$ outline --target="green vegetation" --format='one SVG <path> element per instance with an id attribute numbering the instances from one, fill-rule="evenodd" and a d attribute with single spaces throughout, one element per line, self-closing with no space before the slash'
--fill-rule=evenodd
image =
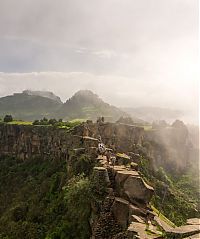
<path id="1" fill-rule="evenodd" d="M 25 93 L 20 93 L 9 96 L 8 96 L 0 98 L 0 116 L 7 115 L 5 114 L 10 114 L 16 119 L 21 119 L 29 121 L 45 117 L 51 118 L 52 117 L 52 112 L 56 111 L 62 106 L 62 102 L 45 97 L 43 97 L 39 95 L 29 95 Z"/>
<path id="2" fill-rule="evenodd" d="M 199 205 L 199 201 L 198 201 L 200 193 L 199 190 L 199 175 L 188 171 L 181 176 L 168 173 L 166 173 L 164 169 L 160 168 L 157 170 L 153 169 L 148 158 L 149 157 L 141 157 L 140 168 L 142 174 L 148 183 L 154 187 L 155 191 L 155 195 L 152 200 L 152 205 L 156 208 L 164 215 L 170 220 L 178 226 L 184 224 L 188 218 L 196 217 L 200 217 L 200 212 L 198 211 Z"/>
<path id="3" fill-rule="evenodd" d="M 145 131 L 150 131 L 154 130 L 152 127 L 152 125 L 143 125 L 145 126 L 141 126 L 143 127 Z"/>
<path id="4" fill-rule="evenodd" d="M 160 219 L 161 219 L 170 226 L 175 228 L 177 226 L 167 218 L 157 209 L 152 205 L 151 206 L 152 210 L 158 215 Z"/>
<path id="5" fill-rule="evenodd" d="M 70 129 L 82 123 L 84 121 L 82 120 L 75 119 L 71 121 L 63 122 L 63 120 L 61 119 L 58 120 L 54 119 L 48 119 L 44 117 L 43 119 L 39 120 L 35 120 L 33 123 L 33 125 L 38 126 L 52 126 L 60 128 L 69 129 Z"/>
<path id="6" fill-rule="evenodd" d="M 83 90 L 78 92 L 69 99 L 64 103 L 60 102 L 59 97 L 54 96 L 50 98 L 46 96 L 50 96 L 48 92 L 35 92 L 25 91 L 22 93 L 18 93 L 13 95 L 0 98 L 0 117 L 6 114 L 12 114 L 14 118 L 23 120 L 32 121 L 36 119 L 49 118 L 56 118 L 57 121 L 60 117 L 61 118 L 68 121 L 76 118 L 91 119 L 96 120 L 96 118 L 103 115 L 112 120 L 116 120 L 125 113 L 119 109 L 106 103 L 97 96 L 97 95 L 90 91 L 86 90 Z"/>
<path id="7" fill-rule="evenodd" d="M 28 121 L 17 120 L 13 120 L 13 121 L 8 123 L 8 124 L 19 125 L 32 125 L 32 122 Z"/>
<path id="8" fill-rule="evenodd" d="M 65 160 L 61 161 L 55 161 L 36 159 L 23 161 L 12 158 L 0 158 L 0 179 L 1 183 L 0 188 L 0 239 L 38 239 L 42 238 L 49 239 L 68 239 L 89 238 L 90 230 L 89 223 L 90 209 L 90 201 L 92 192 L 89 178 L 82 174 L 85 169 L 84 167 L 77 172 L 77 176 L 69 177 L 73 174 L 67 173 L 67 166 Z M 87 172 L 89 176 L 91 172 Z"/>
<path id="9" fill-rule="evenodd" d="M 24 161 L 8 157 L 0 158 L 0 238 L 4 239 L 84 239 L 89 238 L 91 233 L 90 229 L 89 220 L 91 212 L 90 210 L 91 200 L 103 200 L 106 193 L 105 186 L 102 182 L 101 186 L 96 182 L 91 169 L 95 166 L 95 160 L 84 154 L 76 158 L 72 155 L 73 160 L 66 162 L 66 160 L 43 160 L 40 158 L 30 159 Z"/>
<path id="10" fill-rule="evenodd" d="M 13 120 L 13 119 L 12 115 L 5 115 L 4 120 L 4 122 L 9 123 L 7 122 L 12 122 Z"/>
<path id="11" fill-rule="evenodd" d="M 85 121 L 84 119 L 76 119 L 69 121 L 65 122 L 61 119 L 58 120 L 54 119 L 48 119 L 44 117 L 43 119 L 39 120 L 37 120 L 33 121 L 35 122 L 12 119 L 12 121 L 10 120 L 10 116 L 5 116 L 4 120 L 0 119 L 0 124 L 18 125 L 27 125 L 44 126 L 53 126 L 59 128 L 70 129 L 81 124 L 81 123 Z M 5 120 L 6 117 L 6 122 Z"/>

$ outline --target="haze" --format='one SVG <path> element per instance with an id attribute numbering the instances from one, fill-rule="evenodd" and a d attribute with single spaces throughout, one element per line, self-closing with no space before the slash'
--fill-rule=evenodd
<path id="1" fill-rule="evenodd" d="M 65 100 L 79 89 L 91 89 L 106 101 L 117 106 L 129 107 L 152 106 L 184 110 L 193 122 L 197 122 L 198 106 L 198 0 L 169 0 L 165 1 L 157 0 L 84 0 L 61 0 L 57 1 L 49 0 L 1 0 L 0 7 L 0 97 L 27 89 L 40 90 L 50 90 Z"/>

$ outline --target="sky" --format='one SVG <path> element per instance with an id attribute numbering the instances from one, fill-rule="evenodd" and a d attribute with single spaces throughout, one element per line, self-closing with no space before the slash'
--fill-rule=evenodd
<path id="1" fill-rule="evenodd" d="M 0 0 L 0 97 L 27 89 L 52 91 L 64 101 L 78 90 L 83 89 L 91 89 L 107 102 L 118 106 L 129 107 L 152 106 L 184 110 L 191 115 L 197 116 L 198 112 L 198 19 L 199 9 L 197 0 L 83 0 Z"/>

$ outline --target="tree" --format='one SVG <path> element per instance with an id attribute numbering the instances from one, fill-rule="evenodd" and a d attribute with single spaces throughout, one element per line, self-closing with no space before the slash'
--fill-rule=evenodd
<path id="1" fill-rule="evenodd" d="M 13 119 L 12 115 L 6 115 L 4 118 L 4 122 L 12 122 L 13 120 Z"/>
<path id="2" fill-rule="evenodd" d="M 33 123 L 33 125 L 40 125 L 40 121 L 39 120 L 35 120 Z"/>
<path id="3" fill-rule="evenodd" d="M 50 119 L 48 123 L 51 125 L 55 125 L 57 122 L 57 120 L 55 119 Z"/>

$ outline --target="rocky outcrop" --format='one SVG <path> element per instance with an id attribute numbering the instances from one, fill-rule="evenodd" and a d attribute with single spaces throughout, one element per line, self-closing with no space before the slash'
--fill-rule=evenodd
<path id="1" fill-rule="evenodd" d="M 117 223 L 125 229 L 128 227 L 129 221 L 129 202 L 121 198 L 115 198 L 114 202 L 112 206 L 112 210 L 113 214 L 116 219 Z"/>
<path id="2" fill-rule="evenodd" d="M 107 182 L 108 187 L 108 198 L 112 198 L 112 202 L 109 209 L 109 214 L 113 219 L 120 227 L 122 231 L 127 232 L 122 236 L 126 235 L 125 239 L 126 238 L 136 238 L 135 236 L 147 235 L 145 229 L 146 231 L 146 219 L 149 209 L 148 205 L 151 198 L 155 190 L 150 186 L 146 184 L 139 174 L 139 172 L 134 170 L 135 169 L 128 168 L 124 165 L 110 166 L 107 162 L 106 158 L 98 156 L 102 167 L 94 167 L 94 174 L 98 183 L 102 179 Z M 143 231 L 141 235 L 137 233 L 140 233 L 133 226 L 134 223 L 142 224 Z M 98 238 L 94 232 L 92 238 Z M 100 217 L 97 221 L 101 221 L 102 217 L 100 212 Z M 104 206 L 101 210 L 104 212 L 105 211 Z M 158 238 L 156 237 L 145 237 L 148 238 Z M 136 237 L 138 238 L 145 239 L 142 237 Z M 100 237 L 101 239 L 108 237 Z"/>
<path id="3" fill-rule="evenodd" d="M 39 157 L 43 159 L 50 158 L 57 159 L 64 158 L 68 157 L 69 150 L 76 148 L 86 148 L 97 147 L 98 140 L 90 137 L 82 137 L 78 135 L 74 135 L 72 132 L 68 132 L 63 129 L 57 129 L 51 126 L 45 127 L 41 126 L 9 125 L 4 125 L 0 125 L 0 156 L 6 155 L 15 157 L 19 158 L 23 160 L 30 158 Z"/>
<path id="4" fill-rule="evenodd" d="M 113 174 L 115 177 L 115 181 L 116 191 L 120 196 L 125 198 L 129 200 L 130 202 L 134 203 L 147 204 L 150 200 L 153 195 L 154 191 L 154 189 L 146 183 L 145 184 L 144 180 L 140 177 L 138 172 L 134 170 L 128 170 L 124 167 L 116 166 L 112 168 Z"/>
<path id="5" fill-rule="evenodd" d="M 102 123 L 96 124 L 89 122 L 82 125 L 83 126 L 78 126 L 75 130 L 75 134 L 80 135 L 85 135 L 96 138 L 100 135 L 102 140 L 107 146 L 108 147 L 118 151 L 119 152 L 128 152 L 133 150 L 134 146 L 134 145 L 139 144 L 139 146 L 142 142 L 144 134 L 144 128 L 131 125 L 130 125 L 118 123 Z"/>
<path id="6" fill-rule="evenodd" d="M 42 159 L 49 158 L 59 159 L 62 158 L 67 158 L 68 150 L 75 148 L 86 148 L 97 147 L 98 141 L 97 139 L 100 134 L 104 143 L 105 142 L 108 147 L 112 147 L 114 149 L 123 149 L 123 151 L 127 149 L 131 152 L 133 145 L 141 143 L 143 131 L 143 129 L 136 127 L 124 125 L 119 125 L 110 123 L 100 124 L 90 122 L 88 123 L 84 123 L 76 127 L 69 132 L 67 130 L 55 128 L 51 126 L 43 126 L 21 125 L 14 125 L 4 124 L 0 125 L 0 156 L 5 155 L 14 156 L 24 160 L 26 159 L 40 156 Z"/>
<path id="7" fill-rule="evenodd" d="M 157 168 L 162 167 L 169 170 L 178 172 L 185 169 L 190 166 L 191 163 L 194 163 L 194 158 L 198 163 L 198 156 L 194 157 L 194 149 L 190 140 L 188 131 L 186 126 L 181 124 L 181 126 L 176 126 L 176 125 L 155 130 L 150 130 L 145 132 L 144 136 L 144 140 L 146 144 L 148 150 L 147 151 L 148 155 L 154 160 L 153 166 Z"/>

